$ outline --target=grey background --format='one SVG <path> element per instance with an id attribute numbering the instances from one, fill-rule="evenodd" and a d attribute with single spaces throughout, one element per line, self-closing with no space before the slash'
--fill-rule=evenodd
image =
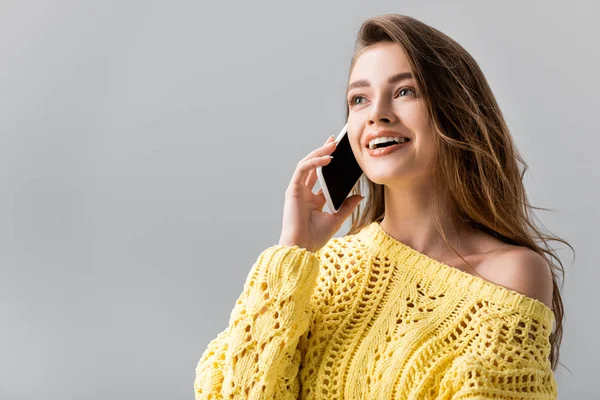
<path id="1" fill-rule="evenodd" d="M 0 1 L 0 399 L 192 399 L 195 364 L 209 341 L 225 327 L 248 272 L 261 251 L 278 242 L 285 190 L 298 160 L 338 131 L 344 123 L 344 90 L 357 29 L 366 18 L 383 13 L 403 13 L 418 18 L 452 36 L 478 60 L 496 94 L 519 148 L 528 163 L 527 188 L 532 204 L 557 211 L 535 213 L 547 229 L 572 243 L 578 252 L 574 265 L 571 250 L 555 242 L 567 270 L 563 293 L 566 306 L 565 334 L 558 376 L 560 399 L 596 399 L 600 393 L 597 383 L 600 352 L 597 287 L 600 276 L 596 255 L 599 220 L 598 102 L 600 61 L 595 40 L 600 34 L 593 2 L 372 1 L 230 2 L 173 1 Z M 348 221 L 336 236 L 346 233 Z"/>

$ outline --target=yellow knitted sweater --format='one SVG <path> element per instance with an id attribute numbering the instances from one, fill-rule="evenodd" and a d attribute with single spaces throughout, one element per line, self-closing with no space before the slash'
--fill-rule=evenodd
<path id="1" fill-rule="evenodd" d="M 544 303 L 437 261 L 396 240 L 385 232 L 376 221 L 354 234 L 332 239 L 316 254 L 297 246 L 273 246 L 263 251 L 251 269 L 230 317 L 229 325 L 210 342 L 198 362 L 194 387 L 196 399 L 387 399 L 556 399 L 557 389 L 549 359 L 550 347 L 549 336 L 554 324 L 554 313 Z"/>

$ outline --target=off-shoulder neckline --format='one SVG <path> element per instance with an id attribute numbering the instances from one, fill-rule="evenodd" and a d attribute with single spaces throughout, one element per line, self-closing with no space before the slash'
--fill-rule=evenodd
<path id="1" fill-rule="evenodd" d="M 372 254 L 382 256 L 401 261 L 403 266 L 411 268 L 416 267 L 415 270 L 421 271 L 423 279 L 442 279 L 448 284 L 463 288 L 471 293 L 481 295 L 491 300 L 495 300 L 501 303 L 507 303 L 516 307 L 526 313 L 531 313 L 553 323 L 555 317 L 553 311 L 545 303 L 521 293 L 464 271 L 435 259 L 394 238 L 383 229 L 378 221 L 374 221 L 357 232 L 355 236 L 361 240 Z"/>

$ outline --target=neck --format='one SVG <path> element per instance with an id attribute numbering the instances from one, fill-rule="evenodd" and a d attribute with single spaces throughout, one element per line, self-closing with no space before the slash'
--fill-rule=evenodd
<path id="1" fill-rule="evenodd" d="M 432 193 L 428 187 L 414 188 L 415 187 L 391 188 L 384 186 L 385 204 L 385 213 L 380 225 L 390 236 L 420 252 L 430 256 L 442 258 L 446 255 L 453 252 L 435 226 L 433 208 L 431 203 Z M 454 246 L 459 246 L 461 237 L 467 230 L 466 226 L 457 227 L 451 217 L 452 210 L 449 204 L 444 204 L 441 213 L 441 227 L 448 241 Z"/>

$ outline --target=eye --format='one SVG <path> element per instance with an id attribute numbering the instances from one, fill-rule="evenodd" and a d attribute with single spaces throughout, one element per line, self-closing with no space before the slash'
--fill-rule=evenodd
<path id="1" fill-rule="evenodd" d="M 356 99 L 364 98 L 363 96 L 359 95 L 355 95 L 353 96 L 352 96 L 348 103 L 349 103 L 350 106 L 356 105 L 355 102 Z"/>
<path id="2" fill-rule="evenodd" d="M 352 106 L 360 104 L 361 103 L 355 103 L 356 100 L 365 98 L 361 95 L 355 95 L 351 97 L 351 98 L 348 102 L 349 106 L 352 107 Z M 415 88 L 411 87 L 401 87 L 398 93 L 400 93 L 399 94 L 406 91 L 411 91 L 413 94 L 413 96 L 416 96 Z M 402 97 L 407 97 L 405 96 L 399 96 Z"/>
<path id="3" fill-rule="evenodd" d="M 402 88 L 401 88 L 399 92 L 404 92 L 402 91 L 408 90 L 413 92 L 413 95 L 416 95 L 415 89 L 411 87 L 404 87 Z"/>

